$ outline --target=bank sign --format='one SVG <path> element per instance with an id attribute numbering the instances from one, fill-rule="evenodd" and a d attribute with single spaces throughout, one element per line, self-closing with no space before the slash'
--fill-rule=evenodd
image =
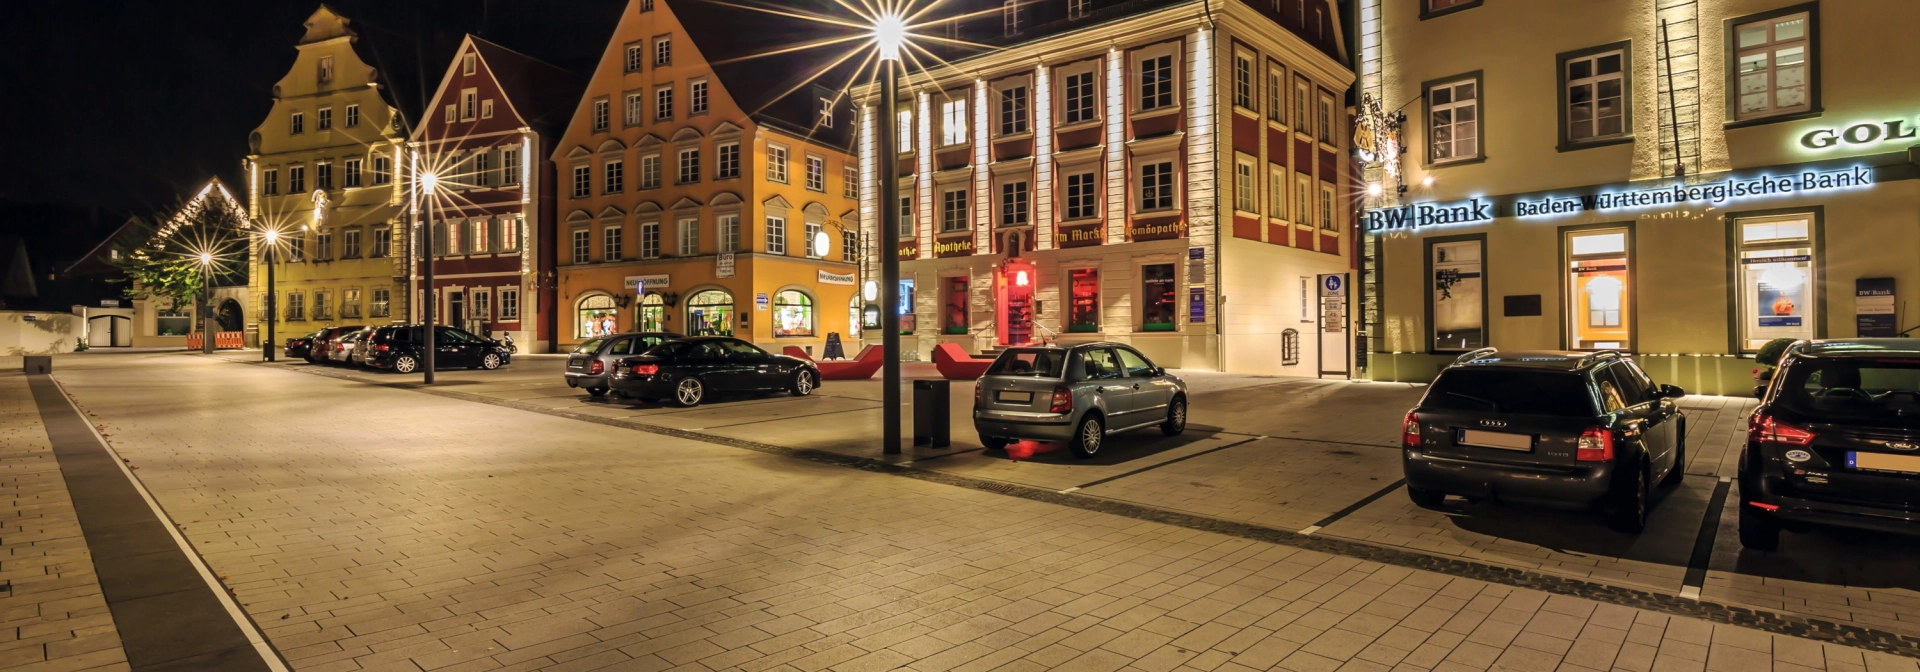
<path id="1" fill-rule="evenodd" d="M 1701 184 L 1677 184 L 1575 196 L 1531 198 L 1523 196 L 1499 199 L 1511 202 L 1497 207 L 1493 198 L 1474 198 L 1459 202 L 1414 204 L 1369 210 L 1365 213 L 1364 224 L 1368 233 L 1415 230 L 1431 227 L 1487 223 L 1498 217 L 1537 218 L 1613 212 L 1660 207 L 1713 206 L 1737 201 L 1867 187 L 1872 185 L 1872 170 L 1864 165 L 1841 170 L 1754 176 Z"/>

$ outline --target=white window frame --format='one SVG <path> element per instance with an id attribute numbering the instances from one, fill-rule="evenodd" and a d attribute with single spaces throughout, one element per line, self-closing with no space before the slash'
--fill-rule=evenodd
<path id="1" fill-rule="evenodd" d="M 1258 114 L 1258 84 L 1255 80 L 1255 69 L 1258 58 L 1249 51 L 1236 47 L 1233 54 L 1234 63 L 1233 80 L 1233 95 L 1234 105 L 1237 109 Z"/>
<path id="2" fill-rule="evenodd" d="M 346 188 L 357 188 L 363 186 L 363 159 L 355 157 L 345 159 L 343 181 Z"/>
<path id="3" fill-rule="evenodd" d="M 467 53 L 462 56 L 462 75 L 474 75 L 477 71 L 477 55 L 472 53 Z"/>
<path id="4" fill-rule="evenodd" d="M 585 227 L 572 230 L 572 264 L 584 264 L 591 263 L 591 231 Z"/>
<path id="5" fill-rule="evenodd" d="M 592 194 L 591 165 L 580 164 L 572 167 L 573 173 L 570 193 L 572 198 L 589 198 Z"/>
<path id="6" fill-rule="evenodd" d="M 1097 58 L 1060 67 L 1056 72 L 1058 82 L 1055 100 L 1059 101 L 1055 124 L 1063 130 L 1101 123 L 1104 117 L 1103 95 L 1106 84 L 1103 74 L 1105 58 Z M 1072 119 L 1070 115 L 1076 110 L 1073 101 L 1076 96 L 1069 94 L 1079 94 L 1091 103 L 1086 109 L 1089 114 L 1084 118 Z M 1081 91 L 1081 87 L 1073 86 L 1075 79 L 1084 76 L 1089 91 Z"/>
<path id="7" fill-rule="evenodd" d="M 770 215 L 766 217 L 765 238 L 766 250 L 767 254 L 786 255 L 786 217 Z"/>
<path id="8" fill-rule="evenodd" d="M 1100 169 L 1090 164 L 1083 166 L 1063 167 L 1061 178 L 1062 202 L 1059 207 L 1064 222 L 1079 222 L 1096 221 L 1104 217 L 1103 199 L 1104 195 Z M 1091 195 L 1091 203 L 1086 207 L 1092 212 L 1077 215 L 1073 212 L 1082 206 L 1075 202 L 1076 178 L 1086 178 L 1079 182 L 1082 200 Z"/>
<path id="9" fill-rule="evenodd" d="M 897 114 L 896 127 L 897 151 L 901 154 L 906 154 L 914 151 L 914 134 L 913 114 L 912 110 L 900 110 Z"/>
<path id="10" fill-rule="evenodd" d="M 1312 204 L 1313 200 L 1312 177 L 1304 173 L 1295 173 L 1295 195 L 1294 199 L 1296 215 L 1292 222 L 1296 225 L 1311 226 L 1314 216 Z"/>
<path id="11" fill-rule="evenodd" d="M 968 187 L 963 186 L 947 187 L 939 189 L 940 194 L 937 229 L 940 234 L 949 234 L 969 231 L 972 227 L 969 215 L 970 196 Z"/>
<path id="12" fill-rule="evenodd" d="M 624 124 L 629 127 L 641 126 L 646 124 L 645 95 L 641 92 L 626 92 L 624 96 L 625 104 L 623 112 Z"/>
<path id="13" fill-rule="evenodd" d="M 1321 91 L 1318 95 L 1319 106 L 1316 139 L 1322 144 L 1332 146 L 1338 142 L 1334 132 L 1334 122 L 1337 109 L 1331 95 Z"/>
<path id="14" fill-rule="evenodd" d="M 672 84 L 655 87 L 654 92 L 654 121 L 673 120 L 674 88 Z"/>
<path id="15" fill-rule="evenodd" d="M 696 147 L 678 149 L 676 153 L 677 177 L 676 184 L 695 184 L 700 182 L 700 149 Z"/>
<path id="16" fill-rule="evenodd" d="M 641 155 L 641 179 L 639 189 L 656 189 L 660 187 L 663 168 L 662 164 L 663 158 L 658 152 Z"/>
<path id="17" fill-rule="evenodd" d="M 1626 108 L 1628 83 L 1625 78 L 1626 52 L 1621 48 L 1564 59 L 1562 74 L 1565 106 L 1562 111 L 1565 127 L 1564 136 L 1569 144 L 1576 144 L 1607 140 L 1622 137 L 1631 132 L 1629 125 L 1629 112 Z M 1619 83 L 1619 90 L 1614 98 L 1616 114 L 1620 122 L 1620 131 L 1603 135 L 1599 131 L 1602 118 L 1599 114 L 1603 100 L 1599 89 L 1607 82 Z M 1576 138 L 1575 91 L 1583 86 L 1591 91 L 1585 103 L 1590 109 L 1586 121 L 1587 135 Z M 1602 60 L 1608 57 L 1617 58 L 1621 68 L 1613 72 L 1602 74 L 1597 73 Z M 1571 75 L 1571 70 L 1577 63 L 1588 63 L 1590 76 L 1575 79 Z"/>
<path id="18" fill-rule="evenodd" d="M 657 221 L 643 221 L 637 226 L 639 237 L 641 259 L 656 259 L 661 257 L 661 223 Z"/>
<path id="19" fill-rule="evenodd" d="M 740 214 L 736 212 L 730 212 L 716 215 L 716 222 L 717 253 L 731 253 L 740 251 Z"/>
<path id="20" fill-rule="evenodd" d="M 610 120 L 610 101 L 604 97 L 592 100 L 591 111 L 592 130 L 596 132 L 603 132 L 609 130 Z"/>
<path id="21" fill-rule="evenodd" d="M 1172 152 L 1134 157 L 1132 170 L 1130 176 L 1133 192 L 1139 196 L 1131 205 L 1135 214 L 1176 212 L 1180 209 L 1182 190 L 1180 165 Z M 1146 196 L 1146 175 L 1148 167 L 1166 166 L 1167 174 L 1167 201 L 1165 205 L 1157 204 L 1152 208 L 1143 207 Z"/>
<path id="22" fill-rule="evenodd" d="M 940 108 L 941 147 L 953 147 L 967 144 L 971 140 L 968 130 L 971 121 L 968 115 L 968 104 L 963 90 L 958 97 L 941 100 Z"/>
<path id="23" fill-rule="evenodd" d="M 263 185 L 262 192 L 266 195 L 279 195 L 278 170 L 270 168 L 261 171 L 261 181 Z"/>
<path id="24" fill-rule="evenodd" d="M 769 142 L 767 146 L 767 179 L 771 182 L 782 184 L 788 184 L 788 171 L 789 151 L 786 146 Z"/>
<path id="25" fill-rule="evenodd" d="M 646 45 L 638 42 L 633 42 L 625 44 L 624 73 L 642 73 L 646 60 Z"/>
<path id="26" fill-rule="evenodd" d="M 295 111 L 290 114 L 289 121 L 289 135 L 300 135 L 304 133 L 304 113 L 299 111 Z"/>
<path id="27" fill-rule="evenodd" d="M 702 78 L 690 80 L 688 85 L 689 89 L 688 102 L 688 117 L 704 114 L 708 111 L 708 99 L 709 91 L 707 79 Z"/>
<path id="28" fill-rule="evenodd" d="M 317 59 L 316 81 L 320 83 L 329 83 L 333 81 L 335 73 L 334 64 L 334 58 L 331 56 L 322 56 Z"/>
<path id="29" fill-rule="evenodd" d="M 1019 34 L 1022 19 L 1020 15 L 1021 5 L 1032 0 L 1002 0 L 1003 37 L 1012 37 Z"/>
<path id="30" fill-rule="evenodd" d="M 466 88 L 461 90 L 460 99 L 460 113 L 459 117 L 461 121 L 471 121 L 475 119 L 478 112 L 478 97 L 477 88 Z"/>
<path id="31" fill-rule="evenodd" d="M 1090 12 L 1091 0 L 1068 0 L 1068 11 L 1067 16 L 1069 20 L 1076 20 L 1086 18 Z"/>
<path id="32" fill-rule="evenodd" d="M 1286 114 L 1288 109 L 1286 99 L 1287 85 L 1287 74 L 1284 68 L 1269 62 L 1265 74 L 1267 90 L 1266 103 L 1266 118 L 1269 122 L 1283 126 L 1287 124 Z M 1284 153 L 1284 148 L 1279 151 Z"/>
<path id="33" fill-rule="evenodd" d="M 603 161 L 603 194 L 616 194 L 624 192 L 624 165 L 622 160 L 618 159 Z"/>
<path id="34" fill-rule="evenodd" d="M 1234 196 L 1234 207 L 1237 212 L 1249 214 L 1258 214 L 1259 201 L 1256 189 L 1256 179 L 1255 175 L 1257 162 L 1254 157 L 1236 152 L 1234 159 L 1234 174 L 1233 178 Z"/>
<path id="35" fill-rule="evenodd" d="M 386 288 L 373 288 L 369 293 L 369 318 L 391 317 L 391 290 Z"/>
<path id="36" fill-rule="evenodd" d="M 1286 206 L 1289 201 L 1287 194 L 1291 189 L 1291 181 L 1288 175 L 1288 170 L 1281 166 L 1269 164 L 1267 179 L 1268 202 L 1267 215 L 1270 219 L 1289 220 L 1289 215 Z"/>
<path id="37" fill-rule="evenodd" d="M 1427 88 L 1426 95 L 1428 106 L 1426 128 L 1429 163 L 1436 165 L 1481 159 L 1484 137 L 1480 128 L 1481 115 L 1479 105 L 1483 93 L 1478 76 L 1445 81 Z M 1447 112 L 1450 121 L 1446 124 L 1449 139 L 1448 156 L 1442 157 L 1438 155 L 1438 130 L 1441 126 L 1435 121 L 1440 112 Z M 1464 155 L 1460 153 L 1460 130 L 1470 124 L 1473 134 L 1472 152 Z M 1458 97 L 1462 87 L 1472 87 L 1473 98 L 1463 103 Z M 1435 91 L 1448 91 L 1448 101 L 1444 103 L 1433 103 Z M 1461 110 L 1471 110 L 1473 118 L 1470 122 L 1457 121 Z"/>
<path id="38" fill-rule="evenodd" d="M 332 107 L 319 107 L 316 112 L 316 130 L 321 131 L 331 130 L 332 126 Z"/>
<path id="39" fill-rule="evenodd" d="M 1336 194 L 1333 186 L 1322 182 L 1320 186 L 1320 230 L 1337 234 L 1341 230 L 1339 226 L 1339 216 L 1340 208 L 1336 207 Z"/>
<path id="40" fill-rule="evenodd" d="M 501 185 L 506 186 L 516 185 L 520 183 L 520 153 L 521 149 L 517 146 L 501 147 L 501 162 L 502 176 Z"/>
<path id="41" fill-rule="evenodd" d="M 1034 210 L 1034 196 L 1032 182 L 1027 174 L 1023 173 L 998 180 L 994 186 L 993 196 L 995 200 L 994 226 L 998 228 L 1027 226 L 1033 224 Z M 1018 207 L 1010 210 L 1009 205 L 1014 205 Z"/>
<path id="42" fill-rule="evenodd" d="M 804 155 L 806 188 L 811 191 L 825 193 L 825 173 L 826 161 L 824 157 L 808 153 Z"/>
<path id="43" fill-rule="evenodd" d="M 818 125 L 822 128 L 832 128 L 834 123 L 834 100 L 830 98 L 826 98 L 822 97 L 817 99 L 819 104 L 817 108 L 817 113 Z"/>
<path id="44" fill-rule="evenodd" d="M 657 68 L 672 65 L 672 37 L 668 36 L 657 36 L 652 39 L 653 55 L 653 65 Z"/>
<path id="45" fill-rule="evenodd" d="M 699 255 L 699 221 L 697 217 L 684 217 L 679 219 L 676 225 L 676 256 L 690 257 Z"/>
<path id="46" fill-rule="evenodd" d="M 856 200 L 859 196 L 859 173 L 858 166 L 849 163 L 843 167 L 843 197 Z"/>
<path id="47" fill-rule="evenodd" d="M 1131 53 L 1132 76 L 1130 86 L 1132 94 L 1128 102 L 1129 108 L 1134 113 L 1152 112 L 1158 113 L 1182 109 L 1184 79 L 1182 69 L 1184 65 L 1179 42 L 1166 42 L 1141 48 Z M 1169 80 L 1166 85 L 1165 104 L 1159 101 L 1162 92 L 1156 87 L 1153 93 L 1155 99 L 1152 106 L 1148 105 L 1148 64 L 1163 58 L 1167 59 L 1167 73 Z"/>
<path id="48" fill-rule="evenodd" d="M 503 286 L 498 289 L 498 321 L 505 322 L 518 322 L 520 318 L 519 311 L 519 288 L 514 286 Z"/>
<path id="49" fill-rule="evenodd" d="M 1302 135 L 1309 135 L 1313 124 L 1311 98 L 1313 94 L 1313 87 L 1310 81 L 1297 75 L 1294 79 L 1293 94 L 1293 114 L 1290 120 L 1290 127 L 1295 134 Z"/>
<path id="50" fill-rule="evenodd" d="M 803 233 L 806 256 L 813 259 L 826 259 L 829 250 L 814 250 L 814 243 L 819 236 L 817 234 L 824 232 L 824 223 L 817 221 L 812 221 L 810 216 L 804 223 Z"/>
<path id="51" fill-rule="evenodd" d="M 1816 26 L 1815 12 L 1804 11 L 1781 16 L 1738 21 L 1732 27 L 1728 38 L 1734 46 L 1733 62 L 1727 65 L 1733 76 L 1728 88 L 1733 104 L 1734 119 L 1739 121 L 1808 112 L 1812 111 L 1819 81 L 1818 62 L 1810 37 Z M 1779 106 L 1780 72 L 1777 57 L 1780 52 L 1797 48 L 1802 50 L 1800 63 L 1787 67 L 1800 69 L 1801 105 Z M 1745 111 L 1746 87 L 1743 82 L 1754 74 L 1765 77 L 1767 104 L 1763 110 Z M 1742 28 L 1765 24 L 1766 42 L 1741 48 L 1739 41 Z M 1779 25 L 1797 19 L 1803 23 L 1800 37 L 1781 40 L 1774 36 Z M 1745 71 L 1741 69 L 1743 60 L 1756 55 L 1763 57 L 1765 65 L 1763 70 Z"/>
<path id="52" fill-rule="evenodd" d="M 740 172 L 740 145 L 738 141 L 730 141 L 716 144 L 715 180 L 739 178 Z"/>
<path id="53" fill-rule="evenodd" d="M 494 115 L 494 103 L 493 99 L 482 99 L 480 105 L 480 117 L 483 119 L 491 119 Z"/>

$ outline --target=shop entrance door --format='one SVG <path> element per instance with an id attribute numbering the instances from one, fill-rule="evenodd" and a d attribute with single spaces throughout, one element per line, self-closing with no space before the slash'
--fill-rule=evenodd
<path id="1" fill-rule="evenodd" d="M 1026 344 L 1032 342 L 1034 308 L 1033 303 L 1033 291 L 1036 278 L 1032 264 L 1018 260 L 1009 260 L 1001 266 L 996 275 L 996 335 L 999 344 L 1009 346 Z"/>

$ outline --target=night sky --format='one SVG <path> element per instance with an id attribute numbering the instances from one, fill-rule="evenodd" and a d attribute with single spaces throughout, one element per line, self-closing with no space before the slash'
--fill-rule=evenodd
<path id="1" fill-rule="evenodd" d="M 170 205 L 213 176 L 240 185 L 248 135 L 271 109 L 271 86 L 291 67 L 303 22 L 319 5 L 318 0 L 52 0 L 9 3 L 0 26 L 0 119 L 23 151 L 0 163 L 0 200 L 16 203 L 51 203 L 98 207 L 124 214 L 149 214 Z M 625 0 L 336 0 L 328 4 L 351 16 L 360 15 L 402 34 L 454 36 L 470 31 L 566 67 L 591 69 Z M 436 84 L 444 63 L 428 67 Z"/>

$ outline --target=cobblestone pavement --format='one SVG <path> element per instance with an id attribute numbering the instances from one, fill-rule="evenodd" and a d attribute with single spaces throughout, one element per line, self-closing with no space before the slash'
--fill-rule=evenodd
<path id="1" fill-rule="evenodd" d="M 1688 418 L 1687 475 L 1679 486 L 1661 491 L 1646 534 L 1628 535 L 1610 530 L 1594 515 L 1455 501 L 1444 512 L 1419 509 L 1398 490 L 1381 493 L 1400 479 L 1397 431 L 1401 417 L 1424 390 L 1418 386 L 1265 378 L 1188 371 L 1193 410 L 1188 434 L 1170 439 L 1148 430 L 1116 437 L 1098 460 L 1078 461 L 1057 447 L 1022 443 L 1003 455 L 980 451 L 969 422 L 971 383 L 955 382 L 951 415 L 956 446 L 948 450 L 910 449 L 901 459 L 920 469 L 1060 491 L 1288 531 L 1312 530 L 1316 534 L 1672 595 L 1688 594 L 1723 603 L 1920 637 L 1920 567 L 1906 560 L 1920 553 L 1920 541 L 1821 531 L 1787 535 L 1780 552 L 1760 554 L 1738 548 L 1734 504 L 1711 509 L 1717 489 L 1733 476 L 1752 400 L 1724 397 L 1687 397 L 1682 402 Z M 558 358 L 523 358 L 506 371 L 442 371 L 440 389 L 560 413 L 693 431 L 706 435 L 879 459 L 879 387 L 876 381 L 831 381 L 813 398 L 779 396 L 730 399 L 692 409 L 588 397 L 564 386 Z M 403 385 L 418 378 L 300 364 L 300 370 Z M 929 366 L 908 364 L 908 376 L 936 376 Z M 1737 486 L 1727 482 L 1724 502 L 1737 502 Z M 1695 552 L 1705 530 L 1712 535 L 1706 553 Z"/>
<path id="2" fill-rule="evenodd" d="M 0 669 L 44 671 L 100 671 L 128 669 L 120 638 L 108 609 L 75 510 L 24 374 L 0 372 L 0 515 L 5 518 L 0 530 L 0 593 Z"/>
<path id="3" fill-rule="evenodd" d="M 143 481 L 297 670 L 880 670 L 1476 670 L 1919 670 L 1914 661 L 1869 651 L 1022 499 L 456 399 L 183 356 L 127 358 L 103 365 L 89 360 L 58 373 Z M 1260 444 L 1252 441 L 1179 462 L 1169 468 Z"/>

